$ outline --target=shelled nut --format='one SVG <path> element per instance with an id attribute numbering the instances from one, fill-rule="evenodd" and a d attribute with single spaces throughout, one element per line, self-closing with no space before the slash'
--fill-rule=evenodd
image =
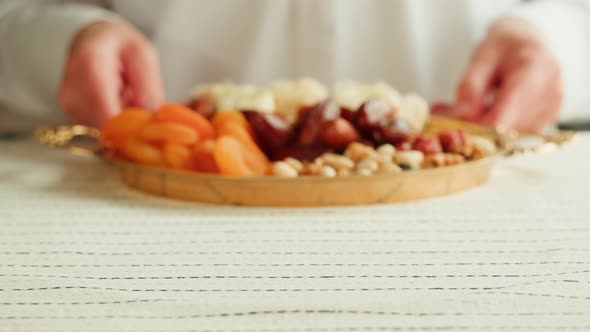
<path id="1" fill-rule="evenodd" d="M 451 153 L 438 153 L 434 154 L 426 155 L 422 163 L 422 168 L 432 168 L 448 166 L 456 165 L 465 162 L 465 158 L 461 154 Z"/>
<path id="2" fill-rule="evenodd" d="M 303 172 L 304 168 L 304 166 L 302 162 L 294 158 L 288 157 L 290 158 L 287 158 L 283 161 L 286 163 L 294 169 L 299 173 Z"/>
<path id="3" fill-rule="evenodd" d="M 357 169 L 357 174 L 363 176 L 370 176 L 374 174 L 373 172 L 372 172 L 368 169 L 359 169 L 358 171 Z"/>
<path id="4" fill-rule="evenodd" d="M 332 153 L 326 153 L 320 157 L 324 162 L 327 165 L 331 166 L 337 170 L 344 169 L 350 169 L 354 168 L 355 164 L 354 161 L 349 158 L 348 157 Z"/>
<path id="5" fill-rule="evenodd" d="M 481 136 L 471 136 L 470 139 L 473 150 L 472 159 L 479 159 L 492 154 L 496 152 L 496 148 L 495 144 L 491 140 Z"/>
<path id="6" fill-rule="evenodd" d="M 349 176 L 352 175 L 352 171 L 349 169 L 340 169 L 338 170 L 337 171 L 337 176 L 341 177 L 345 176 Z"/>
<path id="7" fill-rule="evenodd" d="M 356 142 L 349 145 L 344 154 L 344 155 L 353 161 L 357 162 L 363 159 L 370 158 L 375 158 L 378 154 L 373 148 L 364 144 L 358 143 Z"/>
<path id="8" fill-rule="evenodd" d="M 276 176 L 288 178 L 293 178 L 298 177 L 299 174 L 297 170 L 292 167 L 291 165 L 284 161 L 281 161 L 273 163 L 272 168 L 272 174 Z"/>
<path id="9" fill-rule="evenodd" d="M 390 144 L 385 144 L 380 146 L 379 146 L 376 151 L 383 157 L 386 158 L 391 159 L 394 155 L 396 152 L 396 150 L 394 146 Z"/>
<path id="10" fill-rule="evenodd" d="M 376 173 L 379 169 L 379 165 L 377 161 L 375 159 L 371 159 L 367 158 L 362 160 L 357 163 L 356 168 L 357 173 L 368 173 L 372 174 Z"/>
<path id="11" fill-rule="evenodd" d="M 320 173 L 320 175 L 326 177 L 335 177 L 337 176 L 337 172 L 336 171 L 332 166 L 325 165 L 321 168 Z"/>
<path id="12" fill-rule="evenodd" d="M 395 163 L 403 169 L 419 169 L 424 159 L 424 155 L 422 152 L 415 150 L 411 150 L 409 151 L 403 151 L 395 153 L 394 159 Z"/>
<path id="13" fill-rule="evenodd" d="M 460 164 L 466 162 L 465 157 L 459 154 L 445 154 L 445 166 L 450 166 Z"/>
<path id="14" fill-rule="evenodd" d="M 302 173 L 304 175 L 310 175 L 315 176 L 320 175 L 322 168 L 324 164 L 323 160 L 321 158 L 317 158 L 312 162 L 306 162 L 304 165 L 304 169 Z"/>
<path id="15" fill-rule="evenodd" d="M 387 162 L 389 163 L 381 163 L 379 168 L 378 173 L 399 173 L 403 172 L 402 168 L 392 162 Z"/>
<path id="16" fill-rule="evenodd" d="M 444 166 L 445 162 L 445 154 L 443 153 L 436 153 L 434 154 L 430 154 L 425 156 L 421 166 L 424 168 L 433 168 L 437 167 Z"/>

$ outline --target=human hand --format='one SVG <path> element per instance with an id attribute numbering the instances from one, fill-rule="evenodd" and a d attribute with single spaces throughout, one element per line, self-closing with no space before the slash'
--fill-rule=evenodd
<path id="1" fill-rule="evenodd" d="M 558 62 L 534 27 L 524 20 L 513 18 L 506 18 L 498 21 L 491 27 L 486 38 L 476 51 L 457 90 L 457 105 L 455 109 L 455 115 L 465 120 L 473 121 L 506 129 L 513 129 L 528 132 L 540 132 L 550 123 L 557 119 L 563 96 L 561 74 L 561 70 Z"/>
<path id="2" fill-rule="evenodd" d="M 73 123 L 94 126 L 100 126 L 109 118 L 118 113 L 124 107 L 139 107 L 152 108 L 163 102 L 164 97 L 158 62 L 157 53 L 149 42 L 136 30 L 131 26 L 124 22 L 116 20 L 110 20 L 90 24 L 78 32 L 71 45 L 59 94 L 59 102 Z"/>

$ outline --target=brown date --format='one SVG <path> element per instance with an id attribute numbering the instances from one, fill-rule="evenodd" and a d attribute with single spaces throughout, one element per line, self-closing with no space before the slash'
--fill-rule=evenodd
<path id="1" fill-rule="evenodd" d="M 355 123 L 355 118 L 357 113 L 349 108 L 341 107 L 341 114 L 340 116 L 345 119 L 351 123 Z"/>
<path id="2" fill-rule="evenodd" d="M 411 140 L 416 133 L 408 121 L 402 118 L 395 118 L 383 123 L 378 127 L 378 131 L 374 132 L 374 138 L 378 144 L 388 143 L 394 145 Z"/>
<path id="3" fill-rule="evenodd" d="M 332 120 L 334 120 L 340 117 L 340 108 L 333 100 L 327 100 L 323 102 L 311 108 L 311 109 L 304 113 L 300 120 L 299 135 L 299 143 L 302 145 L 313 145 L 318 143 L 320 139 L 321 130 L 326 123 Z"/>
<path id="4" fill-rule="evenodd" d="M 350 122 L 343 118 L 339 118 L 325 123 L 320 134 L 322 142 L 326 145 L 337 150 L 343 150 L 347 148 L 350 144 L 359 140 L 360 136 L 357 130 Z"/>
<path id="5" fill-rule="evenodd" d="M 287 145 L 292 139 L 294 135 L 294 130 L 287 120 L 277 114 L 262 113 L 255 111 L 242 111 L 253 130 L 259 143 L 264 151 L 268 154 L 271 154 Z"/>
<path id="6" fill-rule="evenodd" d="M 307 112 L 317 105 L 303 105 L 305 106 L 301 106 L 298 111 L 297 116 L 298 119 L 302 119 Z"/>
<path id="7" fill-rule="evenodd" d="M 413 149 L 420 151 L 427 155 L 432 154 L 440 153 L 443 151 L 440 143 L 438 137 L 431 137 L 421 135 L 423 136 L 418 136 L 415 140 L 413 144 Z"/>
<path id="8" fill-rule="evenodd" d="M 197 98 L 192 99 L 187 102 L 186 106 L 210 120 L 217 111 L 214 101 L 207 97 L 202 96 Z"/>
<path id="9" fill-rule="evenodd" d="M 375 132 L 378 132 L 383 125 L 396 117 L 396 110 L 386 101 L 382 99 L 372 99 L 362 104 L 356 114 L 354 123 L 355 122 L 356 127 L 366 135 L 373 136 Z"/>

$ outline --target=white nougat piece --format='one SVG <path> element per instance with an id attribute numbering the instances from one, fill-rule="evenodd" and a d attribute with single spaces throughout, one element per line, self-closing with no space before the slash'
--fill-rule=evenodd
<path id="1" fill-rule="evenodd" d="M 399 108 L 399 117 L 406 119 L 415 130 L 420 132 L 424 129 L 425 125 L 430 113 L 430 108 L 428 102 L 423 98 L 415 94 L 407 94 L 402 100 L 401 104 Z"/>
<path id="2" fill-rule="evenodd" d="M 399 92 L 385 82 L 378 82 L 373 84 L 351 81 L 347 81 L 336 84 L 333 89 L 333 98 L 338 104 L 353 111 L 355 111 L 366 101 L 373 98 L 381 98 L 389 102 L 392 107 L 399 107 L 401 103 L 402 97 Z"/>
<path id="3" fill-rule="evenodd" d="M 281 80 L 272 83 L 270 88 L 273 94 L 276 106 L 276 111 L 290 118 L 295 118 L 300 108 L 306 106 L 311 106 L 319 103 L 328 98 L 328 89 L 318 81 L 310 78 L 304 78 L 295 81 Z"/>
<path id="4" fill-rule="evenodd" d="M 251 85 L 240 85 L 232 83 L 218 83 L 220 84 L 200 85 L 193 89 L 192 97 L 206 96 L 212 99 L 215 103 L 219 111 L 252 110 L 269 113 L 275 111 L 275 101 L 272 93 L 270 89 L 257 88 Z"/>

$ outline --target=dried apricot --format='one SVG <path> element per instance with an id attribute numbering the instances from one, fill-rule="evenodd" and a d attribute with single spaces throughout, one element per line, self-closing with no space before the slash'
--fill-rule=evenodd
<path id="1" fill-rule="evenodd" d="M 121 147 L 120 151 L 122 155 L 130 160 L 135 162 L 149 165 L 160 166 L 164 164 L 162 153 L 159 149 L 151 145 L 141 141 L 137 140 L 136 138 L 130 137 L 124 143 Z"/>
<path id="2" fill-rule="evenodd" d="M 215 137 L 215 130 L 212 124 L 203 116 L 193 111 L 187 107 L 179 104 L 167 103 L 161 106 L 154 114 L 154 118 L 157 122 L 166 123 L 176 123 L 188 126 L 197 131 L 201 139 L 209 139 Z"/>
<path id="3" fill-rule="evenodd" d="M 196 144 L 192 151 L 193 166 L 197 171 L 205 173 L 218 173 L 220 172 L 215 159 L 214 153 L 216 142 L 215 140 L 207 140 Z"/>
<path id="4" fill-rule="evenodd" d="M 222 125 L 218 130 L 218 134 L 221 136 L 229 136 L 234 138 L 241 142 L 248 151 L 251 154 L 255 155 L 257 159 L 263 159 L 268 160 L 263 151 L 259 147 L 252 136 L 247 129 L 241 126 L 235 122 L 227 122 Z"/>
<path id="5" fill-rule="evenodd" d="M 249 124 L 245 116 L 241 112 L 237 111 L 225 111 L 221 112 L 217 112 L 212 118 L 211 122 L 216 129 L 219 129 L 223 125 L 230 122 L 234 122 L 244 127 L 244 128 L 248 128 Z"/>
<path id="6" fill-rule="evenodd" d="M 153 114 L 143 109 L 134 108 L 130 108 L 124 110 L 120 113 L 106 122 L 101 129 L 101 134 L 103 143 L 108 146 L 121 146 L 127 138 L 134 135 L 149 122 Z"/>
<path id="7" fill-rule="evenodd" d="M 263 175 L 267 173 L 269 167 L 269 163 L 262 153 L 263 158 L 256 154 L 251 153 L 247 147 L 239 140 L 231 136 L 221 136 L 216 142 L 214 153 L 214 157 L 219 168 L 222 174 L 230 176 L 248 176 Z"/>
<path id="8" fill-rule="evenodd" d="M 185 145 L 189 145 L 195 143 L 199 140 L 199 135 L 196 130 L 188 126 L 176 123 L 157 123 L 153 122 L 148 124 L 139 131 L 138 136 L 140 139 L 150 143 L 173 143 Z"/>
<path id="9" fill-rule="evenodd" d="M 162 152 L 164 160 L 167 166 L 171 168 L 178 169 L 188 169 L 192 168 L 192 159 L 191 152 L 189 148 L 183 145 L 172 143 L 168 143 L 163 146 Z"/>

